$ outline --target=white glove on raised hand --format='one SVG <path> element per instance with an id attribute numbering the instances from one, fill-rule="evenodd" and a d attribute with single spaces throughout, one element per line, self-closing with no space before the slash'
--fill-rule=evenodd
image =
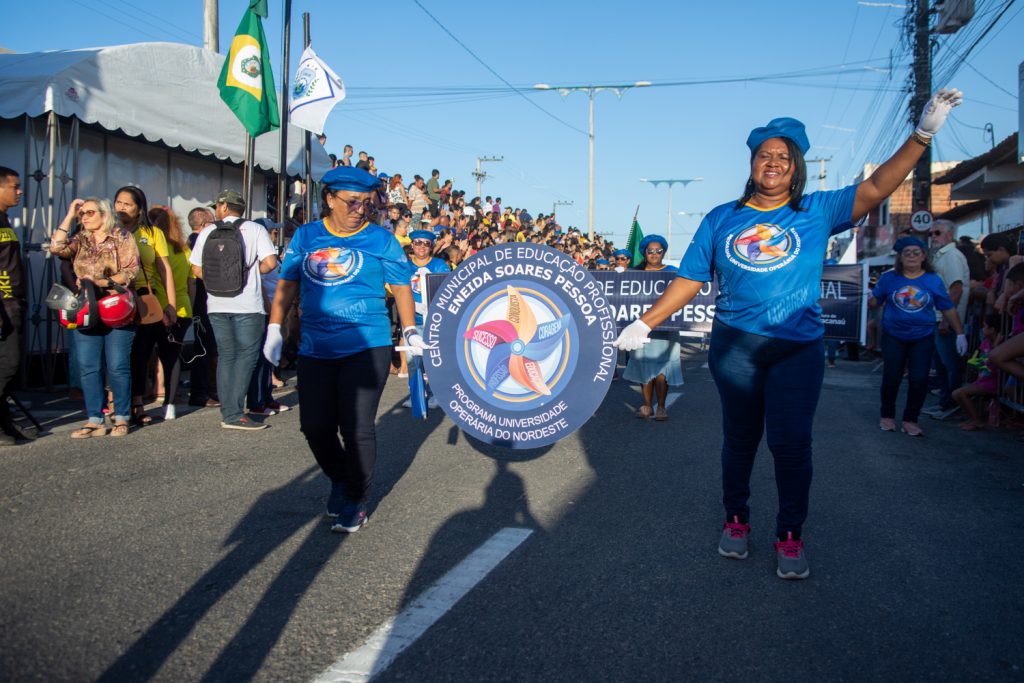
<path id="1" fill-rule="evenodd" d="M 958 355 L 963 356 L 967 354 L 968 348 L 968 343 L 965 334 L 959 334 L 956 338 L 955 344 L 956 350 Z"/>
<path id="2" fill-rule="evenodd" d="M 280 330 L 280 324 L 273 324 L 268 324 L 266 340 L 263 347 L 263 356 L 274 366 L 279 365 L 283 346 L 283 339 Z"/>
<path id="3" fill-rule="evenodd" d="M 641 320 L 637 320 L 632 323 L 623 329 L 619 336 L 613 343 L 614 346 L 623 351 L 633 351 L 638 349 L 650 341 L 648 337 L 652 329 Z"/>
<path id="4" fill-rule="evenodd" d="M 963 97 L 963 93 L 955 88 L 948 89 L 941 89 L 935 93 L 926 106 L 915 132 L 924 138 L 929 139 L 942 128 L 952 108 L 961 104 Z"/>
<path id="5" fill-rule="evenodd" d="M 431 347 L 427 345 L 415 327 L 409 326 L 402 332 L 406 342 L 404 349 L 412 356 L 417 357 L 422 356 L 424 350 L 429 350 Z"/>

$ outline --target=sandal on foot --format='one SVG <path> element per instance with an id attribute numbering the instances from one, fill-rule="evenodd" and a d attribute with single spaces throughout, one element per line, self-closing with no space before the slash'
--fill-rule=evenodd
<path id="1" fill-rule="evenodd" d="M 638 409 L 636 414 L 638 418 L 642 419 L 646 419 L 650 418 L 652 414 L 652 410 L 650 406 L 643 405 Z"/>
<path id="2" fill-rule="evenodd" d="M 888 432 L 896 432 L 896 424 L 894 419 L 890 418 L 881 418 L 879 424 L 880 430 Z"/>
<path id="3" fill-rule="evenodd" d="M 106 428 L 103 424 L 91 422 L 74 431 L 70 435 L 72 439 L 82 439 L 103 436 L 106 434 Z"/>
<path id="4" fill-rule="evenodd" d="M 112 428 L 108 436 L 115 437 L 120 437 L 127 436 L 129 432 L 129 425 L 126 423 L 116 423 Z"/>
<path id="5" fill-rule="evenodd" d="M 659 421 L 667 421 L 667 414 L 666 409 L 662 406 L 657 408 L 654 420 Z"/>
<path id="6" fill-rule="evenodd" d="M 142 426 L 148 425 L 153 422 L 153 418 L 146 413 L 142 404 L 132 406 L 132 414 L 129 421 L 131 425 Z"/>

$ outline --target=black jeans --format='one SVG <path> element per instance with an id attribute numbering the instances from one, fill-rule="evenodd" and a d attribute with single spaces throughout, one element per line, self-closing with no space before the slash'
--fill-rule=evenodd
<path id="1" fill-rule="evenodd" d="M 302 356 L 298 357 L 297 378 L 299 390 L 300 426 L 309 446 L 322 470 L 332 482 L 342 484 L 346 497 L 353 502 L 365 502 L 371 486 L 376 455 L 376 412 L 389 373 L 391 346 L 371 348 L 340 359 L 319 359 Z"/>
<path id="2" fill-rule="evenodd" d="M 908 386 L 905 406 L 902 419 L 905 422 L 917 422 L 928 391 L 928 377 L 934 349 L 934 334 L 917 340 L 903 340 L 884 332 L 881 343 L 884 364 L 881 391 L 881 418 L 895 418 L 896 410 L 895 404 L 905 368 L 908 372 Z"/>
<path id="3" fill-rule="evenodd" d="M 763 434 L 767 431 L 767 444 L 773 456 L 779 504 L 775 534 L 783 538 L 788 531 L 799 537 L 808 512 L 809 491 L 812 478 L 812 424 L 824 376 L 823 341 L 797 342 L 746 333 L 716 321 L 713 326 L 710 344 L 709 366 L 720 395 L 723 425 L 722 470 L 723 502 L 728 520 L 738 515 L 742 520 L 749 520 L 750 477 L 756 453 Z"/>
<path id="4" fill-rule="evenodd" d="M 217 351 L 217 346 L 208 315 L 200 315 L 193 318 L 196 325 L 194 333 L 193 356 L 190 366 L 190 401 L 200 403 L 216 396 L 215 386 L 211 379 L 211 369 L 216 365 Z"/>

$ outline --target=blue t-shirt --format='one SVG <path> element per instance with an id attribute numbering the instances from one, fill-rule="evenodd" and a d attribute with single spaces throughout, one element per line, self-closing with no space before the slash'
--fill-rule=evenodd
<path id="1" fill-rule="evenodd" d="M 431 273 L 447 274 L 453 272 L 446 262 L 438 258 L 432 258 L 423 266 L 417 266 L 410 257 L 408 263 L 410 274 L 412 295 L 416 309 L 415 321 L 417 325 L 423 325 L 422 304 L 425 299 L 426 291 L 426 279 L 420 277 L 419 273 L 421 269 L 425 269 Z"/>
<path id="2" fill-rule="evenodd" d="M 367 349 L 392 345 L 390 321 L 385 304 L 385 284 L 409 286 L 410 278 L 406 255 L 394 235 L 378 225 L 369 224 L 344 238 L 330 232 L 323 220 L 304 224 L 295 233 L 285 253 L 280 279 L 300 282 L 301 310 L 301 335 L 299 354 L 309 357 L 327 359 L 345 357 Z"/>
<path id="3" fill-rule="evenodd" d="M 936 273 L 924 272 L 915 278 L 908 278 L 892 269 L 881 275 L 876 286 L 872 291 L 872 296 L 879 302 L 885 304 L 883 312 L 882 325 L 885 332 L 901 340 L 913 341 L 930 336 L 936 329 L 935 310 L 943 311 L 955 308 L 941 279 Z"/>
<path id="4" fill-rule="evenodd" d="M 856 185 L 838 190 L 815 192 L 802 197 L 803 211 L 794 211 L 788 204 L 766 210 L 746 205 L 736 210 L 735 203 L 719 205 L 703 219 L 679 266 L 678 275 L 694 281 L 707 282 L 717 275 L 719 292 L 716 302 L 716 319 L 745 332 L 796 341 L 812 341 L 824 336 L 819 303 L 823 262 L 830 236 L 850 229 Z"/>

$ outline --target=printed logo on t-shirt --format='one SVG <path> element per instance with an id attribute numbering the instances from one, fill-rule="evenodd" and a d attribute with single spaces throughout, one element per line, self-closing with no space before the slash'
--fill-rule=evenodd
<path id="1" fill-rule="evenodd" d="M 730 234 L 726 240 L 726 253 L 731 263 L 746 270 L 756 272 L 767 272 L 780 269 L 792 262 L 800 252 L 800 238 L 797 232 L 791 228 L 784 228 L 775 224 L 759 223 L 736 234 Z"/>
<path id="2" fill-rule="evenodd" d="M 323 286 L 335 286 L 345 284 L 353 280 L 359 273 L 363 264 L 363 253 L 343 247 L 329 247 L 310 252 L 304 258 L 304 271 L 308 279 L 316 284 Z"/>
<path id="3" fill-rule="evenodd" d="M 892 294 L 892 302 L 902 311 L 910 313 L 915 313 L 927 307 L 931 300 L 929 293 L 925 290 L 911 285 L 905 285 Z"/>

